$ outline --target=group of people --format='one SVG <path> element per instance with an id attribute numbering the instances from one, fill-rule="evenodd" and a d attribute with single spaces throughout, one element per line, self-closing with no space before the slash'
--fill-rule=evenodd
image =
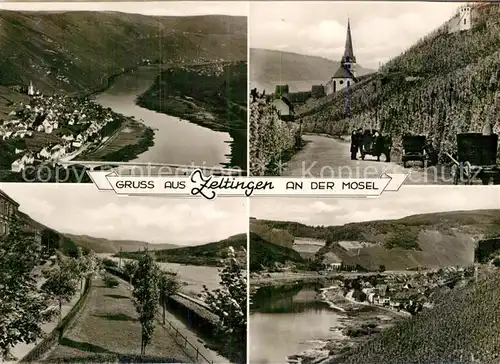
<path id="1" fill-rule="evenodd" d="M 362 128 L 358 128 L 352 132 L 351 137 L 351 145 L 350 149 L 351 153 L 351 160 L 357 160 L 357 156 L 358 152 L 363 156 L 363 147 L 365 142 L 367 138 L 371 138 L 371 143 L 376 143 L 376 138 L 380 136 L 379 132 L 377 130 L 371 129 L 364 130 L 364 133 Z"/>

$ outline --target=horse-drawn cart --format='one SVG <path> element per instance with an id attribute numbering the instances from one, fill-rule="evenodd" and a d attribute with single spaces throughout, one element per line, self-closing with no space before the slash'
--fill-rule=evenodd
<path id="1" fill-rule="evenodd" d="M 458 184 L 461 180 L 468 184 L 472 184 L 473 180 L 477 178 L 481 180 L 483 184 L 500 184 L 500 169 L 496 163 L 498 147 L 498 134 L 485 135 L 478 133 L 462 133 L 457 135 L 457 153 L 456 158 L 447 153 L 448 157 L 453 161 L 452 174 L 454 184 Z"/>
<path id="2" fill-rule="evenodd" d="M 427 143 L 426 136 L 420 135 L 406 135 L 402 137 L 403 148 L 403 152 L 402 159 L 403 167 L 406 168 L 407 162 L 414 161 L 418 161 L 422 163 L 425 168 L 426 162 L 430 162 L 431 166 L 437 164 L 438 155 L 430 143 Z"/>

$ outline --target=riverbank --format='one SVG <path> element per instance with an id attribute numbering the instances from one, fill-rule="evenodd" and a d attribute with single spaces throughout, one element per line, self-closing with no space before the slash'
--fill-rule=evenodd
<path id="1" fill-rule="evenodd" d="M 321 290 L 320 299 L 329 305 L 331 309 L 337 312 L 339 316 L 334 325 L 330 326 L 330 331 L 336 334 L 333 339 L 318 340 L 317 346 L 304 352 L 292 355 L 287 358 L 292 361 L 298 360 L 303 364 L 311 364 L 327 358 L 332 359 L 344 354 L 348 351 L 366 342 L 385 329 L 408 317 L 397 312 L 383 309 L 377 306 L 359 303 L 347 298 L 339 287 L 328 287 Z"/>
<path id="2" fill-rule="evenodd" d="M 231 159 L 228 167 L 239 167 L 246 170 L 247 162 L 247 62 L 218 62 L 212 63 L 175 67 L 164 70 L 151 87 L 137 98 L 137 105 L 144 108 L 180 118 L 215 131 L 228 132 L 232 139 L 231 146 Z"/>

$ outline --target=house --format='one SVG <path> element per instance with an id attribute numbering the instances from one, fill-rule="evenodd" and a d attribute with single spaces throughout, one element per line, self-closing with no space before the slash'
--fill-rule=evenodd
<path id="1" fill-rule="evenodd" d="M 339 91 L 352 85 L 357 81 L 356 76 L 356 58 L 353 51 L 352 39 L 350 25 L 350 20 L 348 20 L 346 40 L 344 54 L 341 59 L 340 66 L 331 78 L 327 83 L 325 89 L 326 96 Z"/>
<path id="2" fill-rule="evenodd" d="M 324 256 L 322 263 L 327 271 L 333 271 L 340 270 L 342 266 L 342 261 L 337 255 L 332 252 L 326 252 Z"/>
<path id="3" fill-rule="evenodd" d="M 28 95 L 30 96 L 34 96 L 36 92 L 34 87 L 31 81 L 30 82 L 30 83 L 28 87 Z"/>
<path id="4" fill-rule="evenodd" d="M 19 158 L 18 160 L 14 161 L 11 165 L 11 171 L 16 173 L 20 172 L 24 169 L 24 165 Z"/>
<path id="5" fill-rule="evenodd" d="M 0 237 L 7 235 L 9 231 L 9 223 L 13 216 L 18 213 L 19 204 L 11 198 L 5 193 L 0 189 Z"/>
<path id="6" fill-rule="evenodd" d="M 294 110 L 293 105 L 288 98 L 284 96 L 280 96 L 272 101 L 272 104 L 275 108 L 276 109 L 281 120 L 288 121 L 293 121 L 294 119 Z"/>

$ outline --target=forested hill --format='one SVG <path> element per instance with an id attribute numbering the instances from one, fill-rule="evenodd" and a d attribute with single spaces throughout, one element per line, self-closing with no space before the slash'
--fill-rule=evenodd
<path id="1" fill-rule="evenodd" d="M 0 86 L 28 85 L 31 80 L 38 89 L 47 92 L 60 92 L 85 91 L 106 85 L 107 77 L 142 64 L 155 63 L 182 64 L 220 60 L 235 61 L 247 60 L 247 24 L 246 17 L 239 17 L 216 15 L 180 17 L 157 17 L 114 12 L 19 12 L 0 10 Z"/>
<path id="2" fill-rule="evenodd" d="M 453 265 L 468 266 L 474 262 L 474 249 L 479 239 L 500 237 L 500 210 L 477 210 L 475 211 L 459 211 L 414 215 L 395 220 L 386 220 L 352 223 L 340 226 L 309 226 L 297 222 L 258 220 L 252 222 L 251 231 L 263 237 L 267 242 L 292 247 L 290 243 L 296 237 L 326 240 L 326 246 L 315 255 L 319 259 L 328 252 L 332 252 L 348 265 L 359 265 L 368 270 L 377 270 L 380 265 L 385 265 L 388 270 L 402 270 L 419 267 L 435 268 Z"/>
<path id="3" fill-rule="evenodd" d="M 326 103 L 321 100 L 300 110 L 306 131 L 336 135 L 348 132 L 357 127 L 378 127 L 385 133 L 391 133 L 397 146 L 400 145 L 400 136 L 407 133 L 414 134 L 426 134 L 441 152 L 448 151 L 454 152 L 456 136 L 459 132 L 480 132 L 485 122 L 498 123 L 500 111 L 500 67 L 500 4 L 473 5 L 472 14 L 472 29 L 449 34 L 447 24 L 431 34 L 386 64 L 380 72 L 352 87 L 349 94 L 350 101 L 351 119 L 346 118 L 346 92 L 339 92 Z"/>

